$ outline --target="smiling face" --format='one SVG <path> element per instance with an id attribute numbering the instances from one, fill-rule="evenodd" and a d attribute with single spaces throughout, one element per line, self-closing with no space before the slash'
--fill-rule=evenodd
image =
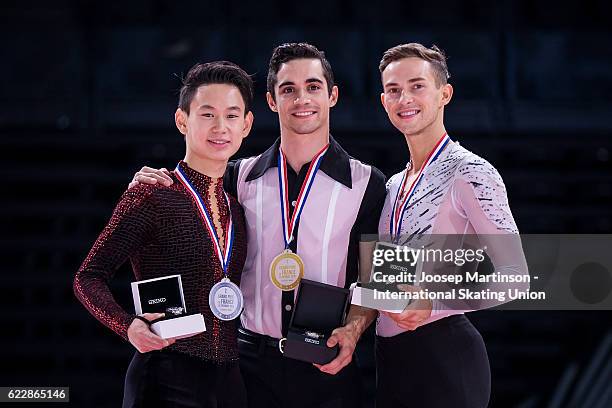
<path id="1" fill-rule="evenodd" d="M 202 160 L 211 160 L 217 162 L 227 162 L 230 157 L 237 152 L 241 145 L 243 138 L 247 136 L 251 128 L 253 117 L 252 112 L 245 113 L 245 104 L 239 89 L 235 86 L 227 84 L 210 84 L 200 86 L 195 93 L 190 105 L 189 114 L 178 108 L 175 114 L 176 126 L 185 137 L 187 154 Z"/>
<path id="2" fill-rule="evenodd" d="M 415 135 L 425 133 L 431 130 L 436 131 L 443 126 L 443 116 L 444 106 L 449 103 L 452 96 L 453 90 L 451 84 L 436 84 L 436 79 L 430 62 L 416 57 L 408 57 L 391 62 L 382 72 L 383 92 L 381 96 L 381 101 L 393 125 L 405 135 Z"/>
<path id="3" fill-rule="evenodd" d="M 323 73 L 323 68 L 319 59 L 295 59 L 282 64 L 276 75 L 277 81 L 274 90 L 274 99 L 268 91 L 267 97 L 268 103 L 273 111 L 278 112 L 280 125 L 283 131 L 301 135 L 310 134 L 320 131 L 329 132 L 329 110 L 337 103 L 338 91 L 337 87 L 333 86 L 330 94 Z"/>

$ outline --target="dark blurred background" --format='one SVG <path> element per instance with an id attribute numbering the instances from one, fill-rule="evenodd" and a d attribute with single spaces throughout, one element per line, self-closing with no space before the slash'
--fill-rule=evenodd
<path id="1" fill-rule="evenodd" d="M 445 114 L 449 135 L 496 166 L 505 180 L 513 212 L 522 233 L 608 233 L 612 231 L 611 95 L 612 89 L 611 4 L 602 0 L 568 4 L 555 1 L 442 2 L 386 1 L 323 1 L 295 2 L 264 0 L 257 2 L 140 0 L 121 3 L 62 1 L 3 1 L 0 9 L 0 142 L 4 184 L 1 243 L 2 277 L 0 285 L 3 301 L 1 386 L 70 386 L 72 407 L 119 407 L 125 373 L 133 348 L 86 313 L 72 294 L 72 278 L 134 173 L 144 165 L 172 168 L 183 155 L 184 144 L 172 121 L 181 77 L 196 61 L 229 59 L 243 66 L 256 79 L 255 127 L 237 156 L 260 154 L 278 135 L 277 119 L 265 103 L 265 79 L 271 48 L 286 41 L 309 41 L 325 51 L 334 69 L 341 97 L 331 116 L 332 133 L 353 156 L 379 167 L 388 177 L 401 169 L 409 158 L 403 137 L 390 125 L 379 102 L 380 85 L 377 67 L 383 50 L 403 42 L 435 43 L 447 52 L 455 95 Z M 612 345 L 611 312 L 510 312 L 480 311 L 468 315 L 485 337 L 493 372 L 491 407 L 611 407 Z M 119 301 L 131 310 L 130 267 L 123 267 L 112 284 Z M 370 332 L 359 352 L 371 401 L 374 371 Z"/>

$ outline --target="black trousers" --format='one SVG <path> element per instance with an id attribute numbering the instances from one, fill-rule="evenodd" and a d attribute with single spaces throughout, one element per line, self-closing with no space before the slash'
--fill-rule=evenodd
<path id="1" fill-rule="evenodd" d="M 464 315 L 454 315 L 419 328 L 411 332 L 407 332 L 388 338 L 377 336 L 376 343 L 377 383 L 377 408 L 401 407 L 456 408 L 482 408 L 487 407 L 490 395 L 490 368 L 485 346 L 480 334 Z"/>
<path id="2" fill-rule="evenodd" d="M 246 337 L 241 334 L 239 338 L 240 366 L 247 390 L 249 408 L 298 408 L 302 407 L 317 408 L 361 408 L 361 395 L 362 389 L 361 380 L 356 364 L 352 362 L 335 375 L 323 373 L 311 364 L 284 357 L 276 347 L 266 344 L 264 340 L 254 339 L 250 336 Z"/>
<path id="3" fill-rule="evenodd" d="M 246 407 L 246 393 L 237 362 L 221 365 L 205 362 L 189 356 L 176 353 L 158 352 L 151 352 L 143 354 L 136 352 L 128 368 L 125 381 L 123 408 L 143 407 L 168 408 L 241 408 Z"/>

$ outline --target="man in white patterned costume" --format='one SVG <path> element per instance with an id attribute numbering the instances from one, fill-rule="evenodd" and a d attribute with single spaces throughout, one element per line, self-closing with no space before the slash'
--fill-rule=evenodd
<path id="1" fill-rule="evenodd" d="M 460 236 L 476 235 L 485 246 L 496 273 L 522 275 L 528 274 L 516 224 L 510 211 L 503 180 L 491 164 L 450 139 L 443 123 L 444 108 L 452 99 L 453 89 L 448 82 L 449 75 L 445 56 L 438 47 L 427 48 L 420 44 L 412 43 L 396 46 L 386 51 L 379 66 L 383 85 L 381 100 L 391 122 L 405 136 L 410 152 L 410 160 L 406 169 L 390 178 L 387 184 L 387 196 L 379 224 L 379 236 L 389 236 L 395 243 L 412 245 L 436 234 Z M 430 407 L 487 407 L 490 393 L 490 370 L 485 346 L 481 336 L 464 315 L 465 311 L 492 306 L 501 302 L 483 302 L 459 306 L 434 300 L 413 301 L 402 313 L 381 312 L 377 324 L 377 407 L 423 406 Z M 503 248 L 494 237 L 504 237 Z M 407 290 L 415 290 L 414 286 L 401 288 Z"/>

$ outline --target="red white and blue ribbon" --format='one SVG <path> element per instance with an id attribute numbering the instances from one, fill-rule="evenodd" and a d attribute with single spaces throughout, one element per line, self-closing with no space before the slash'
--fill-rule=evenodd
<path id="1" fill-rule="evenodd" d="M 188 177 L 178 164 L 175 171 L 179 181 L 183 184 L 194 200 L 196 204 L 204 224 L 211 238 L 214 248 L 222 267 L 224 275 L 227 277 L 227 269 L 230 261 L 232 248 L 234 239 L 234 229 L 231 212 L 230 202 L 226 192 L 224 190 L 224 196 L 228 206 L 229 216 L 226 229 L 224 250 L 222 251 L 219 238 L 216 232 L 211 215 L 201 197 L 190 181 Z"/>
<path id="2" fill-rule="evenodd" d="M 322 160 L 330 145 L 328 144 L 316 154 L 312 160 L 298 196 L 296 202 L 293 214 L 289 220 L 289 198 L 287 172 L 287 164 L 285 156 L 281 149 L 279 149 L 278 166 L 279 183 L 280 189 L 281 211 L 283 226 L 283 232 L 286 250 L 294 238 L 293 233 L 302 211 Z"/>
<path id="3" fill-rule="evenodd" d="M 397 241 L 401 233 L 403 217 L 405 211 L 411 198 L 422 179 L 426 170 L 437 158 L 443 150 L 450 140 L 450 138 L 446 132 L 438 141 L 427 157 L 425 162 L 404 196 L 402 198 L 402 194 L 406 187 L 407 180 L 408 168 L 404 171 L 401 183 L 393 204 L 390 225 L 390 235 Z"/>

